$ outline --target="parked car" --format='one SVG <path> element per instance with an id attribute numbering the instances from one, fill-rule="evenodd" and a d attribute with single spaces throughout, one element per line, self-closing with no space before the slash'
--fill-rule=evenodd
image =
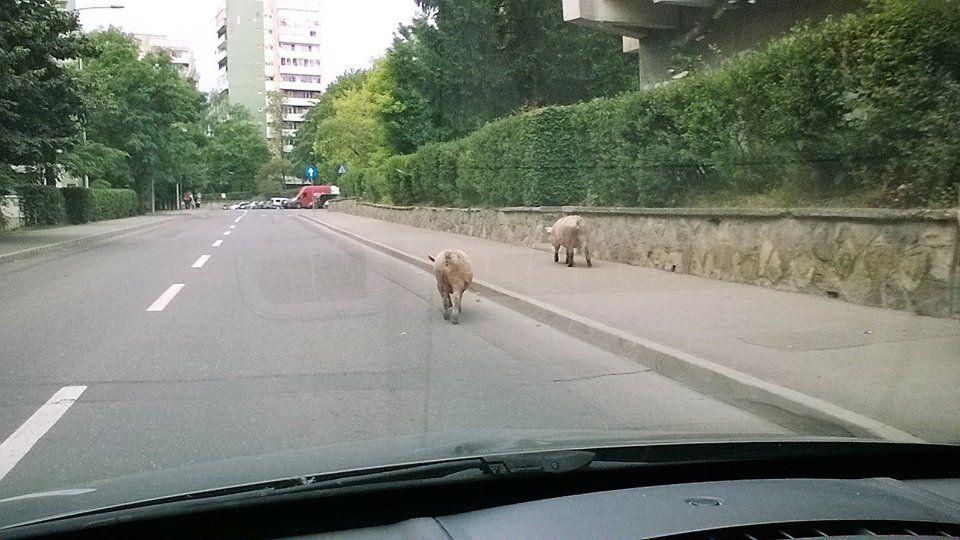
<path id="1" fill-rule="evenodd" d="M 285 203 L 289 201 L 289 199 L 285 197 L 275 197 L 271 198 L 272 207 L 279 208 L 285 208 Z"/>

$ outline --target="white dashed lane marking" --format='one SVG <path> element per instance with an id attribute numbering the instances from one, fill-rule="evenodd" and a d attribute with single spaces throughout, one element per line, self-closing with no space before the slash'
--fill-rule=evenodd
<path id="1" fill-rule="evenodd" d="M 200 256 L 197 260 L 192 266 L 192 268 L 202 268 L 206 262 L 210 259 L 211 255 L 204 255 Z"/>
<path id="2" fill-rule="evenodd" d="M 235 229 L 236 227 L 236 225 L 230 225 L 230 229 Z"/>
<path id="3" fill-rule="evenodd" d="M 147 308 L 147 311 L 163 311 L 167 305 L 179 292 L 185 285 L 185 284 L 180 283 L 171 285 L 156 301 Z"/>
<path id="4" fill-rule="evenodd" d="M 223 233 L 223 236 L 229 236 L 231 233 L 232 232 L 228 230 Z"/>
<path id="5" fill-rule="evenodd" d="M 4 478 L 39 440 L 66 412 L 77 400 L 87 387 L 83 386 L 66 386 L 59 390 L 0 445 L 0 481 Z"/>
<path id="6" fill-rule="evenodd" d="M 216 240 L 212 245 L 212 247 L 219 247 L 223 242 L 223 240 Z"/>

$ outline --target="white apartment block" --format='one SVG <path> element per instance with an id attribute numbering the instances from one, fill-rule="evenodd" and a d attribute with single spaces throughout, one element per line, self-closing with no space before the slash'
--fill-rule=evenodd
<path id="1" fill-rule="evenodd" d="M 184 40 L 171 39 L 163 35 L 149 34 L 131 34 L 140 46 L 141 56 L 149 52 L 161 50 L 167 52 L 170 56 L 173 64 L 183 76 L 196 78 L 194 56 L 189 42 Z"/>

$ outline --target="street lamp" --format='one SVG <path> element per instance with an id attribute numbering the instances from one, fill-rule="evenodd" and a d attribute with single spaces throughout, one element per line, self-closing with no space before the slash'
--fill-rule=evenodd
<path id="1" fill-rule="evenodd" d="M 124 5 L 111 4 L 113 5 L 99 6 L 90 6 L 71 9 L 74 13 L 79 15 L 79 12 L 84 10 L 105 9 L 124 9 Z M 84 187 L 89 189 L 89 177 L 85 173 L 84 178 Z M 78 70 L 82 71 L 83 67 L 82 56 L 78 58 Z M 82 140 L 86 143 L 86 130 L 83 126 L 82 133 Z"/>

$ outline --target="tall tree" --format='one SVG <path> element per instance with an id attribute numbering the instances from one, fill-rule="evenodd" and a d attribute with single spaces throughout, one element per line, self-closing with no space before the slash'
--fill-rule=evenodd
<path id="1" fill-rule="evenodd" d="M 322 178 L 325 174 L 334 174 L 339 166 L 345 163 L 329 155 L 324 153 L 323 147 L 328 145 L 319 143 L 321 138 L 320 127 L 326 120 L 333 118 L 336 113 L 335 106 L 339 99 L 349 93 L 361 89 L 368 76 L 368 70 L 350 70 L 334 78 L 321 96 L 320 101 L 311 111 L 311 120 L 316 126 L 314 130 L 315 134 L 309 144 L 313 145 L 313 153 L 317 161 L 313 163 L 318 167 Z M 328 123 L 326 128 L 330 128 L 332 124 Z M 328 135 L 323 139 L 329 139 Z"/>
<path id="2" fill-rule="evenodd" d="M 272 157 L 272 165 L 269 169 L 273 178 L 279 185 L 281 192 L 285 187 L 284 176 L 289 172 L 290 168 L 287 163 L 284 147 L 288 145 L 290 141 L 284 134 L 286 127 L 285 117 L 287 113 L 286 96 L 281 90 L 269 91 L 266 97 L 267 108 L 266 113 Z"/>
<path id="3" fill-rule="evenodd" d="M 392 99 L 379 111 L 386 130 L 389 145 L 398 154 L 410 153 L 423 144 L 449 139 L 451 135 L 449 127 L 444 121 L 440 104 L 429 99 L 425 93 L 428 83 L 431 79 L 429 58 L 430 52 L 419 39 L 418 33 L 429 32 L 424 26 L 427 22 L 421 18 L 409 26 L 401 26 L 391 48 L 387 52 L 384 64 L 391 85 L 390 92 Z"/>
<path id="4" fill-rule="evenodd" d="M 54 0 L 34 0 L 30 1 L 5 1 L 0 9 L 0 166 L 15 165 L 46 165 L 56 162 L 57 151 L 69 146 L 78 132 L 78 121 L 83 112 L 75 78 L 63 62 L 80 56 L 84 41 L 75 14 L 60 9 Z"/>
<path id="5" fill-rule="evenodd" d="M 379 114 L 385 102 L 390 99 L 385 68 L 381 60 L 369 71 L 365 73 L 359 85 L 352 81 L 342 91 L 338 89 L 334 98 L 328 99 L 326 103 L 321 97 L 321 105 L 326 107 L 318 113 L 323 116 L 318 125 L 315 146 L 316 151 L 325 157 L 332 166 L 343 164 L 352 167 L 363 168 L 378 164 L 392 153 L 386 141 L 386 133 Z"/>
<path id="6" fill-rule="evenodd" d="M 417 0 L 426 15 L 400 31 L 391 56 L 400 67 L 393 73 L 398 83 L 395 96 L 410 119 L 428 119 L 438 138 L 467 134 L 486 122 L 519 109 L 555 104 L 565 104 L 613 94 L 629 88 L 635 78 L 635 66 L 628 56 L 621 54 L 619 38 L 563 22 L 562 3 L 556 0 Z M 420 85 L 420 95 L 410 91 Z M 424 102 L 431 105 L 424 111 Z"/>
<path id="7" fill-rule="evenodd" d="M 204 161 L 211 186 L 219 191 L 254 191 L 257 187 L 257 175 L 261 167 L 270 160 L 270 149 L 261 129 L 248 111 L 243 106 L 234 104 L 228 107 L 222 120 L 213 125 L 211 135 L 203 153 Z"/>
<path id="8" fill-rule="evenodd" d="M 321 159 L 314 150 L 314 144 L 320 117 L 319 112 L 319 108 L 315 106 L 305 114 L 304 119 L 293 138 L 292 144 L 293 148 L 290 154 L 290 160 L 294 170 L 302 172 L 309 165 L 318 165 Z"/>
<path id="9" fill-rule="evenodd" d="M 145 209 L 151 206 L 151 194 L 154 189 L 170 196 L 178 179 L 200 173 L 183 170 L 183 153 L 190 140 L 197 144 L 196 133 L 201 131 L 207 100 L 196 90 L 191 81 L 181 76 L 165 52 L 150 53 L 139 59 L 139 48 L 133 39 L 114 29 L 91 33 L 92 52 L 84 61 L 82 75 L 88 94 L 87 139 L 127 153 L 132 186 L 138 193 Z"/>

